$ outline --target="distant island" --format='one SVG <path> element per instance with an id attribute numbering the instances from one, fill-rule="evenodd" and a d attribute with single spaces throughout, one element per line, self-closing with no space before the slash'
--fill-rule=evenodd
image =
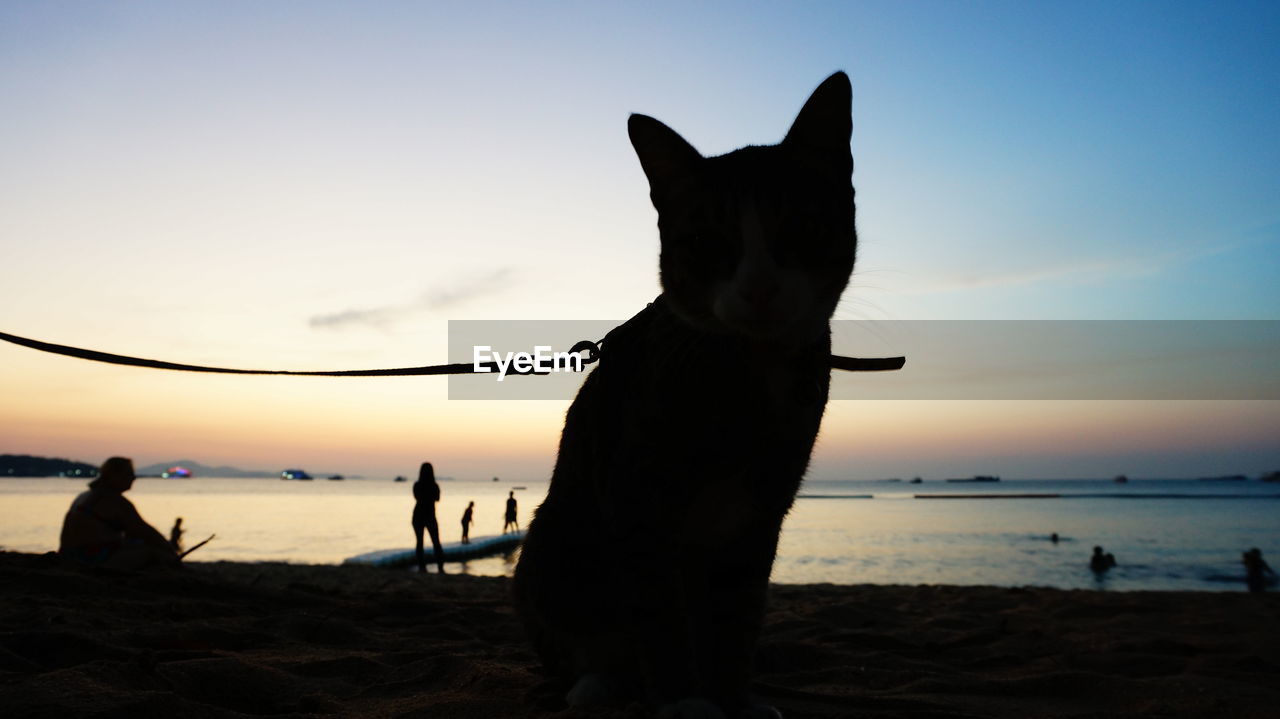
<path id="1" fill-rule="evenodd" d="M 0 458 L 0 477 L 93 477 L 97 475 L 97 466 L 82 462 L 58 458 L 48 458 L 25 455 L 2 454 Z"/>
<path id="2" fill-rule="evenodd" d="M 26 455 L 2 454 L 0 458 L 0 477 L 26 478 L 39 477 L 95 477 L 98 465 L 58 458 L 49 458 Z M 279 471 L 245 470 L 230 466 L 209 466 L 193 460 L 184 459 L 170 462 L 158 463 L 136 468 L 136 474 L 140 477 L 159 477 L 172 467 L 179 466 L 186 468 L 194 477 L 242 478 L 279 478 Z"/>
<path id="3" fill-rule="evenodd" d="M 199 477 L 240 478 L 273 478 L 281 476 L 279 471 L 254 470 L 243 470 L 239 468 L 230 466 L 209 466 L 190 459 L 180 459 L 172 461 L 153 464 L 136 469 L 136 473 L 140 476 L 160 476 L 172 467 L 179 466 L 189 470 L 192 476 Z"/>

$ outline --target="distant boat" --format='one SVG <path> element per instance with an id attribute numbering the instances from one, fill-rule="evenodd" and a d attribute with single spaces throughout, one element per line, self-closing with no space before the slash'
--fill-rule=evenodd
<path id="1" fill-rule="evenodd" d="M 1226 476 L 1206 477 L 1202 477 L 1198 478 L 1198 481 L 1244 481 L 1248 478 L 1244 475 L 1224 475 Z"/>
<path id="2" fill-rule="evenodd" d="M 339 481 L 344 480 L 344 477 L 342 475 L 338 474 L 339 475 L 333 475 L 328 477 L 328 480 Z"/>
<path id="3" fill-rule="evenodd" d="M 495 476 L 492 479 L 493 482 L 498 482 L 499 480 L 499 478 Z"/>
<path id="4" fill-rule="evenodd" d="M 957 483 L 980 482 L 999 482 L 1000 480 L 999 476 L 977 475 L 971 478 L 950 478 L 945 480 L 948 482 Z"/>
<path id="5" fill-rule="evenodd" d="M 313 480 L 313 477 L 303 470 L 299 469 L 287 469 L 281 472 L 281 479 L 286 480 Z"/>
<path id="6" fill-rule="evenodd" d="M 408 479 L 404 476 L 396 476 L 393 481 L 396 482 L 406 482 L 407 480 Z"/>
<path id="7" fill-rule="evenodd" d="M 168 479 L 171 478 L 179 479 L 192 478 L 193 476 L 192 472 L 187 468 L 179 466 L 173 466 L 161 473 L 160 477 Z"/>
<path id="8" fill-rule="evenodd" d="M 516 490 L 518 491 L 525 490 L 528 488 L 524 486 L 515 486 L 511 488 L 513 489 L 511 490 Z"/>
<path id="9" fill-rule="evenodd" d="M 923 482 L 922 478 L 918 477 L 916 477 L 911 480 L 910 481 L 911 484 L 919 484 Z"/>
<path id="10" fill-rule="evenodd" d="M 1122 474 L 1117 476 L 1113 479 L 1114 483 L 1126 483 L 1129 481 L 1126 475 Z"/>

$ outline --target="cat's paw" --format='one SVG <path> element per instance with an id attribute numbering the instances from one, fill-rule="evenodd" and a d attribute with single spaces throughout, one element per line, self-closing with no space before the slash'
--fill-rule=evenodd
<path id="1" fill-rule="evenodd" d="M 676 702 L 665 705 L 658 710 L 657 715 L 658 719 L 726 719 L 725 715 L 718 706 L 706 699 L 699 697 L 687 697 Z"/>
<path id="2" fill-rule="evenodd" d="M 738 719 L 783 719 L 781 713 L 774 707 L 764 704 L 752 704 L 745 709 L 738 715 Z"/>
<path id="3" fill-rule="evenodd" d="M 588 706 L 604 706 L 617 703 L 618 699 L 617 687 L 605 676 L 593 673 L 584 675 L 580 677 L 564 698 L 571 707 Z"/>

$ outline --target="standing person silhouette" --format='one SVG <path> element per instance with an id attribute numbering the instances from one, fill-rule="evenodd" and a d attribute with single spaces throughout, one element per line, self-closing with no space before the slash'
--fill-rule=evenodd
<path id="1" fill-rule="evenodd" d="M 175 552 L 181 555 L 183 550 L 182 543 L 182 537 L 186 531 L 182 527 L 183 517 L 177 517 L 170 533 L 169 541 Z"/>
<path id="2" fill-rule="evenodd" d="M 514 490 L 511 490 L 506 501 L 505 515 L 503 533 L 507 533 L 508 528 L 519 531 L 517 516 L 517 501 L 514 497 Z"/>
<path id="3" fill-rule="evenodd" d="M 469 533 L 469 528 L 473 521 L 474 501 L 471 501 L 464 513 L 461 520 L 462 530 L 462 536 L 461 543 L 466 544 L 470 544 Z"/>
<path id="4" fill-rule="evenodd" d="M 440 489 L 435 479 L 432 463 L 425 462 L 421 465 L 418 479 L 413 486 L 413 493 L 415 500 L 412 521 L 416 539 L 415 553 L 419 572 L 426 573 L 426 563 L 424 549 L 424 529 L 428 532 L 433 546 L 435 560 L 440 574 L 445 574 L 442 549 L 439 534 L 439 529 L 435 511 L 435 504 L 440 498 Z"/>

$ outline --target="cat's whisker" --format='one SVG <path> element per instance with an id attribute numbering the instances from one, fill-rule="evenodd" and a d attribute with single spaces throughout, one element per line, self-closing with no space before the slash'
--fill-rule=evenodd
<path id="1" fill-rule="evenodd" d="M 890 320 L 897 319 L 891 312 L 880 306 L 877 302 L 863 298 L 850 298 L 841 302 L 833 315 L 833 319 L 842 321 L 851 320 L 865 320 L 869 321 L 880 320 Z"/>

